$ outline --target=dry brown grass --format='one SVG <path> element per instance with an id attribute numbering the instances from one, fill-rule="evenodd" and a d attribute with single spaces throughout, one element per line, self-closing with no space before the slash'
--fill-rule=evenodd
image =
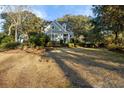
<path id="1" fill-rule="evenodd" d="M 12 51 L 2 52 L 0 54 L 0 87 L 65 87 L 69 86 L 69 82 L 62 71 L 52 60 L 48 58 L 49 61 L 45 62 L 39 60 L 43 60 L 45 61 L 45 58 L 43 58 L 37 55 L 31 53 L 27 53 L 23 51 L 17 50 L 10 50 Z"/>
<path id="2" fill-rule="evenodd" d="M 124 87 L 124 55 L 122 55 L 117 53 L 111 52 L 105 49 L 101 49 L 83 48 L 59 48 L 57 49 L 53 49 L 49 51 L 45 52 L 44 50 L 35 50 L 29 49 L 25 51 L 17 50 L 12 50 L 4 52 L 0 52 L 0 87 Z"/>
<path id="3" fill-rule="evenodd" d="M 56 63 L 59 64 L 60 68 L 63 69 L 64 72 L 68 73 L 68 76 L 66 77 L 70 78 L 70 81 L 77 87 L 124 87 L 124 55 L 119 54 L 117 53 L 111 52 L 105 49 L 100 49 L 82 48 L 71 48 L 73 49 L 66 48 L 62 48 L 60 49 L 59 49 L 51 51 L 49 56 L 51 56 L 54 60 L 55 58 Z M 73 75 L 73 72 L 75 72 L 75 75 Z M 82 86 L 80 85 L 85 84 Z M 77 84 L 74 83 L 77 82 Z"/>

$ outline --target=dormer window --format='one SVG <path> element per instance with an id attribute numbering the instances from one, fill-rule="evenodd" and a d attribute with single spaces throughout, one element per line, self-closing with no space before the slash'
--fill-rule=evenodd
<path id="1" fill-rule="evenodd" d="M 52 26 L 52 29 L 54 29 L 54 26 Z"/>
<path id="2" fill-rule="evenodd" d="M 66 30 L 66 25 L 67 24 L 63 23 L 63 26 Z"/>

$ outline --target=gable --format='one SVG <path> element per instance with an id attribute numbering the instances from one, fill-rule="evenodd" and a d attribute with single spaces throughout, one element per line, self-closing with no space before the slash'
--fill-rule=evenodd
<path id="1" fill-rule="evenodd" d="M 55 21 L 53 21 L 50 25 L 45 28 L 45 32 L 53 31 L 58 32 L 56 31 L 61 32 L 65 31 L 67 30 L 63 28 L 60 24 Z"/>
<path id="2" fill-rule="evenodd" d="M 66 26 L 65 28 L 62 26 L 67 25 L 65 22 L 61 22 L 61 23 L 58 21 L 54 21 L 52 22 L 51 23 L 51 24 L 45 28 L 45 33 L 48 34 L 46 33 L 51 33 L 52 30 L 52 33 L 64 33 L 73 34 L 73 32 L 67 29 L 66 30 Z"/>
<path id="3" fill-rule="evenodd" d="M 62 31 L 63 29 L 54 22 L 51 24 L 51 29 L 55 31 Z"/>

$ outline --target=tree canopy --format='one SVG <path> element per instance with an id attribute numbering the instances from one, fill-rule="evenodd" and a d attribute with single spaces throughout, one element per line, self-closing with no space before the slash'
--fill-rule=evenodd
<path id="1" fill-rule="evenodd" d="M 97 6 L 93 6 L 93 13 L 95 14 L 96 18 L 94 20 L 96 29 L 100 31 L 102 31 L 102 33 L 107 33 L 107 34 L 111 32 L 113 34 L 115 34 L 115 38 L 114 40 L 117 45 L 118 41 L 118 38 L 120 33 L 124 31 L 124 20 L 123 22 L 124 14 L 124 7 L 119 5 L 101 5 L 103 6 L 99 5 L 95 5 Z"/>
<path id="2" fill-rule="evenodd" d="M 36 16 L 36 15 L 29 11 L 23 11 L 19 14 L 21 14 L 23 20 L 22 20 L 20 24 L 18 24 L 18 30 L 16 27 L 16 26 L 12 21 L 12 20 L 9 15 L 10 11 L 9 13 L 2 13 L 1 15 L 2 19 L 6 20 L 5 21 L 3 26 L 4 32 L 5 32 L 9 35 L 11 35 L 15 37 L 15 32 L 16 28 L 18 32 L 18 35 L 23 33 L 24 34 L 31 32 L 38 32 L 43 31 L 44 26 L 45 22 L 46 21 L 42 19 Z M 11 15 L 15 16 L 16 14 L 17 16 L 17 13 L 11 12 Z"/>
<path id="3" fill-rule="evenodd" d="M 91 18 L 86 16 L 80 15 L 65 15 L 64 17 L 60 18 L 59 18 L 56 20 L 63 21 L 67 22 L 67 24 L 70 30 L 74 32 L 75 36 L 77 36 L 77 37 L 82 34 L 84 34 L 89 31 L 93 28 L 91 22 Z"/>

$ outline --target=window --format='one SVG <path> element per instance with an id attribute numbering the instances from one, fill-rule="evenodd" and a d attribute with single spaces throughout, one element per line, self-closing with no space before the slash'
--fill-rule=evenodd
<path id="1" fill-rule="evenodd" d="M 64 36 L 68 36 L 68 34 L 64 34 Z"/>
<path id="2" fill-rule="evenodd" d="M 52 29 L 54 29 L 54 26 L 52 26 Z"/>

